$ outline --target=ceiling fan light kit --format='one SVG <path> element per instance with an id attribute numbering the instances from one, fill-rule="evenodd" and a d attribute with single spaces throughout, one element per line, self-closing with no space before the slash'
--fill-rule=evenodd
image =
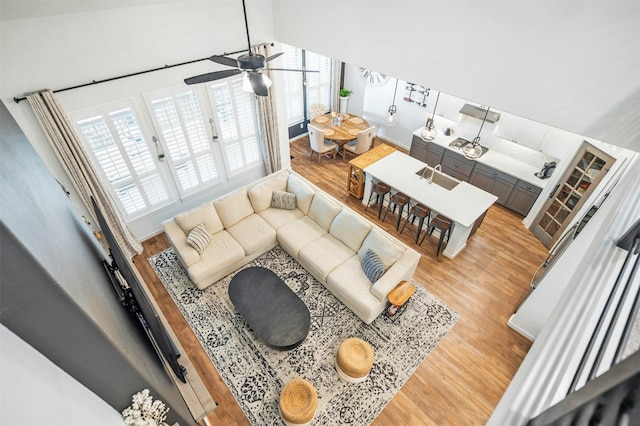
<path id="1" fill-rule="evenodd" d="M 245 25 L 247 37 L 248 49 L 248 53 L 241 55 L 236 59 L 225 56 L 215 55 L 207 58 L 213 62 L 234 68 L 229 70 L 216 71 L 184 79 L 186 85 L 197 84 L 227 78 L 244 72 L 242 87 L 243 91 L 251 93 L 260 96 L 268 96 L 268 90 L 272 83 L 270 79 L 260 71 L 266 68 L 268 62 L 284 54 L 284 52 L 277 53 L 266 58 L 263 54 L 253 53 L 250 40 L 246 9 L 245 0 L 242 1 Z M 268 70 L 277 71 L 314 72 L 320 72 L 318 71 L 301 69 L 293 69 L 271 68 Z"/>

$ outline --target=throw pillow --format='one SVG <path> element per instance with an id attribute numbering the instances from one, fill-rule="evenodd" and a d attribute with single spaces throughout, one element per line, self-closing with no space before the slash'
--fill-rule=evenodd
<path id="1" fill-rule="evenodd" d="M 190 231 L 187 237 L 187 243 L 195 249 L 198 253 L 202 253 L 206 248 L 211 240 L 211 235 L 208 230 L 205 224 L 199 224 Z"/>
<path id="2" fill-rule="evenodd" d="M 365 274 L 370 281 L 374 283 L 384 274 L 385 270 L 384 266 L 378 255 L 376 253 L 369 249 L 361 260 L 361 266 Z"/>
<path id="3" fill-rule="evenodd" d="M 296 196 L 295 194 L 283 191 L 273 191 L 271 203 L 271 207 L 281 209 L 294 210 L 296 207 Z"/>

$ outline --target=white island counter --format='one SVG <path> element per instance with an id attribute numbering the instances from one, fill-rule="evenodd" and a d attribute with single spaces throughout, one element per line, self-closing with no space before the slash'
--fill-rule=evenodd
<path id="1" fill-rule="evenodd" d="M 464 248 L 476 221 L 483 218 L 486 211 L 498 198 L 465 182 L 460 182 L 453 189 L 449 190 L 435 183 L 428 183 L 427 178 L 429 173 L 425 174 L 425 179 L 415 173 L 428 165 L 401 152 L 394 152 L 365 168 L 366 180 L 363 202 L 366 206 L 371 192 L 372 180 L 381 181 L 391 186 L 393 190 L 403 192 L 416 201 L 449 218 L 454 221 L 454 226 L 443 254 L 449 258 L 453 258 Z"/>

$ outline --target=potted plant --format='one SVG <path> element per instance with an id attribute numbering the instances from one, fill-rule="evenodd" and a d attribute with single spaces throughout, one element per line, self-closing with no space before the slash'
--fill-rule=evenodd
<path id="1" fill-rule="evenodd" d="M 342 88 L 341 88 L 339 92 L 340 101 L 339 106 L 339 111 L 341 114 L 347 112 L 348 100 L 348 98 L 352 92 L 352 91 Z"/>

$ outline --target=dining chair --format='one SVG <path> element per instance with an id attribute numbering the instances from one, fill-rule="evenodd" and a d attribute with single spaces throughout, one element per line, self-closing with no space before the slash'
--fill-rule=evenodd
<path id="1" fill-rule="evenodd" d="M 343 152 L 345 156 L 345 159 L 347 159 L 348 155 L 358 156 L 368 151 L 371 147 L 375 134 L 373 126 L 369 128 L 361 131 L 357 135 L 357 139 L 356 139 L 343 145 Z"/>
<path id="2" fill-rule="evenodd" d="M 308 129 L 310 144 L 311 148 L 310 161 L 313 157 L 314 151 L 318 156 L 318 163 L 320 163 L 320 159 L 322 155 L 331 155 L 334 160 L 336 155 L 337 149 L 337 144 L 331 141 L 326 141 L 324 138 L 324 134 L 322 130 L 315 127 L 309 124 Z"/>
<path id="3" fill-rule="evenodd" d="M 319 116 L 324 114 L 327 109 L 326 105 L 320 103 L 316 103 L 309 106 L 308 114 L 309 116 L 309 120 L 312 120 Z"/>

